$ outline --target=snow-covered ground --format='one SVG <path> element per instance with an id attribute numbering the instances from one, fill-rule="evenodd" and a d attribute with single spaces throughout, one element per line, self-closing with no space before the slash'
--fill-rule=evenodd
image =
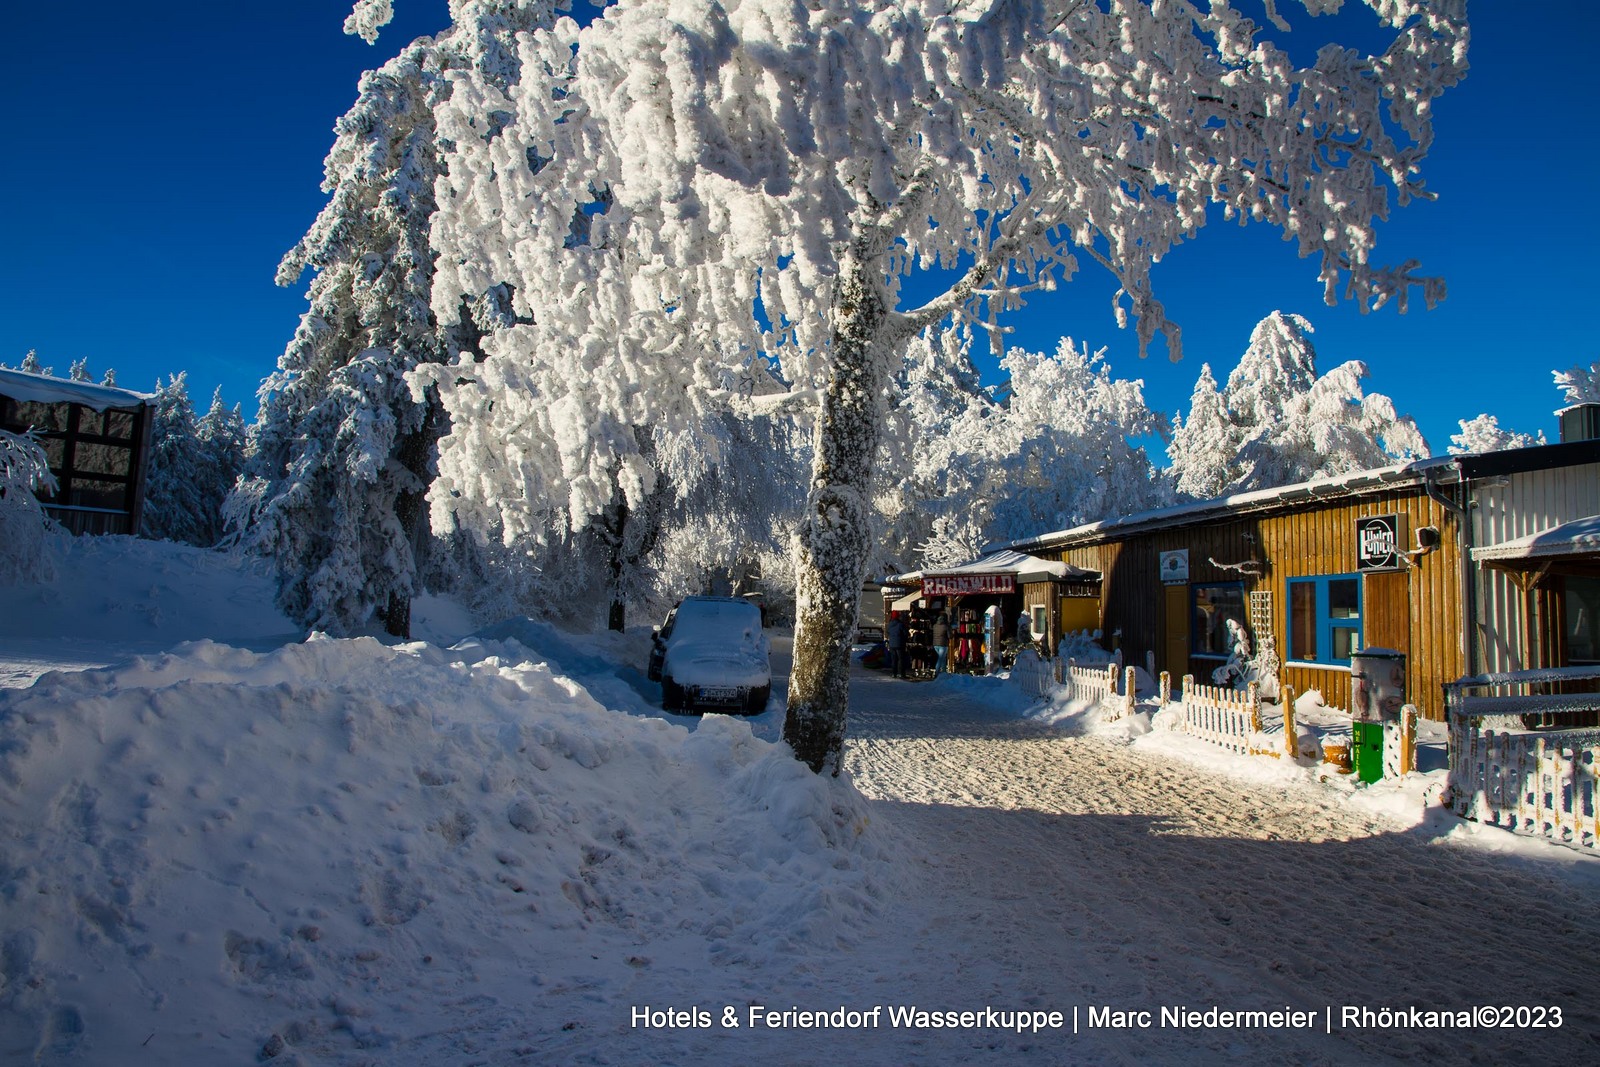
<path id="1" fill-rule="evenodd" d="M 0 591 L 0 859 L 0 1063 L 174 1064 L 818 1063 L 1418 1062 L 1543 1063 L 1594 1057 L 1600 1025 L 1596 860 L 1425 810 L 1426 783 L 1364 788 L 1280 761 L 1229 757 L 1189 738 L 1026 703 L 999 678 L 907 683 L 863 670 L 854 687 L 847 777 L 818 780 L 776 744 L 782 699 L 756 719 L 662 717 L 643 670 L 648 631 L 578 637 L 520 619 L 478 632 L 446 603 L 426 606 L 429 643 L 301 640 L 271 606 L 265 579 L 221 556 L 119 539 L 75 543 L 52 585 Z M 1431 1029 L 1396 1010 L 1451 1011 L 1482 1005 L 1561 1010 L 1561 1028 Z M 1286 1014 L 1265 1028 L 1206 1015 L 1212 1009 Z M 1345 1008 L 1391 1012 L 1349 1026 Z"/>

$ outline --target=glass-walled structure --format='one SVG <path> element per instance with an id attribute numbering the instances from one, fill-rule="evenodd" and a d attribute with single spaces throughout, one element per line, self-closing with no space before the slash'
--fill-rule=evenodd
<path id="1" fill-rule="evenodd" d="M 44 448 L 57 481 L 55 491 L 41 490 L 40 499 L 48 515 L 75 534 L 134 534 L 138 529 L 142 503 L 150 418 L 150 396 L 120 389 L 0 368 L 0 428 L 15 433 L 33 432 Z"/>

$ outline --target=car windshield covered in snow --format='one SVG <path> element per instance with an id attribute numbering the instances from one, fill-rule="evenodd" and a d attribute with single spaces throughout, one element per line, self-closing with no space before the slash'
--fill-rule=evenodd
<path id="1" fill-rule="evenodd" d="M 768 640 L 763 630 L 760 607 L 748 599 L 722 597 L 689 597 L 680 602 L 653 636 L 648 676 L 662 683 L 665 710 L 730 709 L 757 715 L 765 709 L 771 689 Z"/>

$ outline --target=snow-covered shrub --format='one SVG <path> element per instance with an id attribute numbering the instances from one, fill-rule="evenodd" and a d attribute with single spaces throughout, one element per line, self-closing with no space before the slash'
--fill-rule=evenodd
<path id="1" fill-rule="evenodd" d="M 44 548 L 46 530 L 50 523 L 35 495 L 36 488 L 55 489 L 56 481 L 49 468 L 47 454 L 32 433 L 18 434 L 0 430 L 0 546 L 0 585 L 11 585 L 29 581 L 47 580 L 53 575 Z"/>

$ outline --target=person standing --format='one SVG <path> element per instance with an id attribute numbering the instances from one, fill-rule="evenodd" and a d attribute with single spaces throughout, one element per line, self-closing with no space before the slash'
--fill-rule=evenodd
<path id="1" fill-rule="evenodd" d="M 907 659 L 908 627 L 901 614 L 897 612 L 892 615 L 887 627 L 886 638 L 890 664 L 893 676 L 897 678 L 907 678 Z"/>
<path id="2" fill-rule="evenodd" d="M 934 660 L 933 674 L 936 679 L 945 669 L 951 635 L 948 615 L 942 612 L 936 618 L 931 627 L 931 642 Z"/>

